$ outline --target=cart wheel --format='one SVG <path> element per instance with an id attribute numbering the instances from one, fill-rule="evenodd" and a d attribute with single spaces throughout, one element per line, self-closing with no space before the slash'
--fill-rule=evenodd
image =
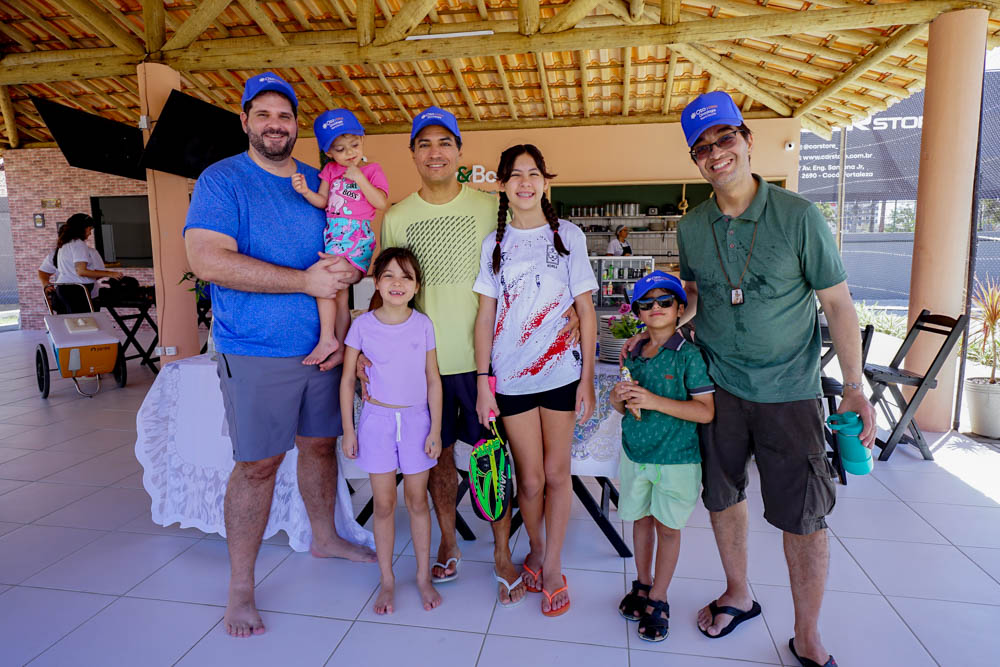
<path id="1" fill-rule="evenodd" d="M 36 349 L 36 376 L 38 388 L 42 398 L 47 398 L 50 390 L 50 371 L 47 351 L 45 345 L 39 344 Z"/>
<path id="2" fill-rule="evenodd" d="M 114 378 L 119 388 L 126 386 L 127 380 L 127 366 L 123 347 L 119 342 L 116 363 L 112 372 Z"/>

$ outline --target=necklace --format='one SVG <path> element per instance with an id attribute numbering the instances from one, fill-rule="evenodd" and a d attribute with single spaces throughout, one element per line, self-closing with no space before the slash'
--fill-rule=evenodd
<path id="1" fill-rule="evenodd" d="M 731 289 L 731 305 L 736 306 L 744 303 L 744 296 L 741 288 L 742 282 L 747 270 L 751 258 L 755 243 L 757 228 L 759 221 L 755 221 L 753 234 L 746 262 L 737 284 L 733 285 L 724 266 L 717 238 L 714 232 L 714 222 L 710 231 L 714 242 L 722 273 Z"/>

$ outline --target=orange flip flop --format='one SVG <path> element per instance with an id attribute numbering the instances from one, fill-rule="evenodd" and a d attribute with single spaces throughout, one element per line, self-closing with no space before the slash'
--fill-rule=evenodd
<path id="1" fill-rule="evenodd" d="M 541 582 L 542 570 L 541 566 L 537 572 L 533 571 L 526 563 L 522 565 L 523 570 L 532 576 L 536 582 Z M 527 592 L 536 593 L 543 592 L 543 589 L 539 587 L 532 587 L 525 582 Z"/>
<path id="2" fill-rule="evenodd" d="M 568 611 L 571 603 L 569 602 L 564 606 L 556 610 L 551 610 L 552 602 L 552 598 L 562 592 L 567 590 L 568 586 L 566 576 L 562 574 L 563 586 L 550 594 L 544 587 L 541 591 L 548 601 L 550 606 L 550 611 L 547 612 L 543 611 L 543 615 L 550 617 L 560 616 Z"/>

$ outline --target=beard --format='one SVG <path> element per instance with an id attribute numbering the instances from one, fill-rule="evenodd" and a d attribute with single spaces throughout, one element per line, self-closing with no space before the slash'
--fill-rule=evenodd
<path id="1" fill-rule="evenodd" d="M 265 128 L 262 133 L 257 133 L 247 127 L 247 132 L 250 145 L 260 154 L 267 159 L 275 161 L 281 161 L 287 159 L 292 153 L 297 136 L 297 134 L 291 135 L 283 130 L 277 130 L 274 128 Z M 269 133 L 267 132 L 279 133 L 285 137 L 285 141 L 275 144 L 272 139 L 270 147 L 262 134 Z"/>

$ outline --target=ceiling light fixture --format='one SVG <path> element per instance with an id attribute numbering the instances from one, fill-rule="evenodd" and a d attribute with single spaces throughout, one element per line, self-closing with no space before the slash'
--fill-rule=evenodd
<path id="1" fill-rule="evenodd" d="M 444 33 L 417 35 L 412 35 L 405 38 L 408 41 L 412 41 L 461 37 L 486 36 L 495 34 L 493 30 L 482 30 L 480 31 L 473 31 L 449 33 Z"/>

